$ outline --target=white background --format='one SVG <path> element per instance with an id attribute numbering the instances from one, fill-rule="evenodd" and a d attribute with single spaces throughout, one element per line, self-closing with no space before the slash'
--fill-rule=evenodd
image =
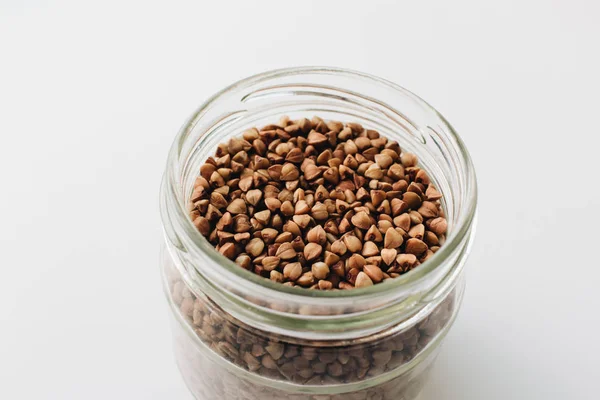
<path id="1" fill-rule="evenodd" d="M 167 311 L 160 285 L 157 253 L 161 236 L 157 196 L 169 144 L 186 117 L 210 95 L 237 79 L 269 69 L 297 65 L 330 65 L 362 70 L 393 80 L 422 96 L 441 111 L 459 131 L 473 155 L 480 187 L 479 229 L 469 265 L 467 293 L 461 313 L 446 342 L 422 400 L 598 399 L 600 307 L 600 235 L 599 142 L 600 6 L 594 0 L 546 1 L 286 1 L 134 2 L 128 1 L 70 2 L 0 0 L 0 237 L 2 260 L 0 287 L 0 399 L 190 399 L 172 357 Z"/>

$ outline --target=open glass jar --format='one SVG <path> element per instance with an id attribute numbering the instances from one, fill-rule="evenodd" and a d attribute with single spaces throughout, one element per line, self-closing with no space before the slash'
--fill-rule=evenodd
<path id="1" fill-rule="evenodd" d="M 194 396 L 199 399 L 257 400 L 278 399 L 319 400 L 412 399 L 417 396 L 444 337 L 457 314 L 464 289 L 463 269 L 474 233 L 476 209 L 476 179 L 470 158 L 459 136 L 439 113 L 414 94 L 385 80 L 361 73 L 338 69 L 305 67 L 271 71 L 238 82 L 218 93 L 201 106 L 184 125 L 171 148 L 161 190 L 160 201 L 165 243 L 161 258 L 164 286 L 172 311 L 176 358 L 183 377 Z M 401 276 L 378 285 L 346 291 L 318 291 L 285 286 L 256 275 L 220 255 L 197 230 L 188 216 L 188 201 L 201 164 L 213 153 L 218 145 L 250 128 L 276 122 L 284 114 L 294 119 L 314 115 L 326 119 L 357 122 L 398 142 L 402 148 L 416 154 L 436 186 L 444 195 L 442 202 L 448 224 L 446 243 L 425 263 Z"/>

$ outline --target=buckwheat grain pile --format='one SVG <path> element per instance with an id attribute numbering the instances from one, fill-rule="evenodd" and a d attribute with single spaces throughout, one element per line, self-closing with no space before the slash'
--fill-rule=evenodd
<path id="1" fill-rule="evenodd" d="M 322 290 L 349 289 L 368 286 L 392 279 L 420 265 L 435 253 L 445 241 L 447 223 L 440 202 L 442 196 L 431 182 L 427 172 L 418 166 L 418 160 L 414 154 L 403 152 L 397 142 L 389 140 L 375 131 L 351 122 L 325 121 L 319 118 L 292 120 L 284 116 L 278 123 L 248 130 L 240 137 L 219 145 L 214 157 L 209 157 L 201 167 L 190 202 L 190 215 L 196 227 L 221 254 L 248 270 L 282 284 Z"/>

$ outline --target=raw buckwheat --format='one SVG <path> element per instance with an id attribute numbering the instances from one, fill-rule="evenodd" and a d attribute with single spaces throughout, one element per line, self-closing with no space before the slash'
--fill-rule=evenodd
<path id="1" fill-rule="evenodd" d="M 402 151 L 397 142 L 389 140 L 375 131 L 353 122 L 324 121 L 317 117 L 293 121 L 284 116 L 279 123 L 246 130 L 242 136 L 219 145 L 214 157 L 209 157 L 202 166 L 191 196 L 190 215 L 196 227 L 222 255 L 263 277 L 291 286 L 323 290 L 349 289 L 377 284 L 396 277 L 418 266 L 432 256 L 445 241 L 447 224 L 440 201 L 442 196 L 432 183 L 426 171 L 419 166 L 416 155 Z"/>

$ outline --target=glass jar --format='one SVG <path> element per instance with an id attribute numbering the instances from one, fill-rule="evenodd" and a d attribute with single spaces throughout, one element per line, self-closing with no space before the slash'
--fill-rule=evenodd
<path id="1" fill-rule="evenodd" d="M 463 267 L 473 238 L 476 216 L 476 178 L 469 155 L 458 135 L 439 113 L 416 95 L 388 81 L 362 73 L 339 69 L 306 67 L 271 71 L 242 80 L 221 91 L 204 103 L 183 126 L 171 149 L 161 189 L 160 201 L 165 243 L 161 258 L 165 290 L 172 312 L 176 359 L 184 379 L 193 395 L 198 399 L 259 400 L 275 399 L 348 400 L 394 400 L 415 398 L 423 384 L 441 343 L 457 314 L 464 289 Z M 285 286 L 261 277 L 238 266 L 218 253 L 196 229 L 188 216 L 188 203 L 200 166 L 219 144 L 251 127 L 272 123 L 285 114 L 292 119 L 316 115 L 324 119 L 358 122 L 398 142 L 403 150 L 415 153 L 443 196 L 442 204 L 448 223 L 448 234 L 444 245 L 425 263 L 407 273 L 378 285 L 346 291 L 318 291 Z"/>

